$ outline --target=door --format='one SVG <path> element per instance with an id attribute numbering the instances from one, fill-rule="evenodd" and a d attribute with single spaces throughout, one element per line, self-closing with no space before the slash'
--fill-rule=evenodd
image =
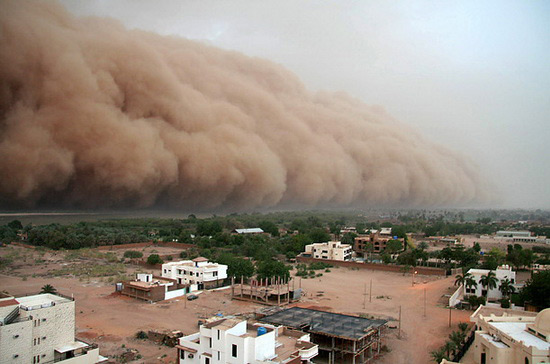
<path id="1" fill-rule="evenodd" d="M 486 364 L 486 353 L 481 353 L 481 364 Z"/>

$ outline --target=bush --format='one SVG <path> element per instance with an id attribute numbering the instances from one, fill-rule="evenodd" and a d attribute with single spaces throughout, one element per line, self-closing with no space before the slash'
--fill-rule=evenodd
<path id="1" fill-rule="evenodd" d="M 143 257 L 143 253 L 138 251 L 129 250 L 124 252 L 124 257 L 127 258 L 141 258 Z"/>
<path id="2" fill-rule="evenodd" d="M 139 339 L 148 339 L 148 336 L 146 332 L 142 331 L 138 331 L 136 334 L 136 338 Z"/>
<path id="3" fill-rule="evenodd" d="M 147 260 L 147 264 L 151 265 L 162 264 L 163 264 L 163 261 L 158 254 L 150 254 Z"/>
<path id="4" fill-rule="evenodd" d="M 510 301 L 507 299 L 501 299 L 500 301 L 502 309 L 503 308 L 510 308 L 511 304 L 510 306 Z"/>

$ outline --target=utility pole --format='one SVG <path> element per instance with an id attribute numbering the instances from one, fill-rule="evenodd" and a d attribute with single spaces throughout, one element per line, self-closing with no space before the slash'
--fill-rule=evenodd
<path id="1" fill-rule="evenodd" d="M 366 291 L 367 287 L 366 282 L 364 286 L 364 290 L 363 297 L 364 295 L 363 305 L 363 309 L 367 308 L 366 307 L 366 297 L 367 293 Z"/>
<path id="2" fill-rule="evenodd" d="M 399 320 L 398 337 L 400 340 L 401 336 L 401 306 L 399 306 Z"/>
<path id="3" fill-rule="evenodd" d="M 452 308 L 453 307 L 449 306 L 449 327 L 451 327 L 451 320 Z"/>
<path id="4" fill-rule="evenodd" d="M 372 302 L 372 279 L 371 277 L 370 283 L 369 298 L 369 302 Z"/>
<path id="5" fill-rule="evenodd" d="M 426 317 L 426 288 L 424 288 L 424 317 Z"/>

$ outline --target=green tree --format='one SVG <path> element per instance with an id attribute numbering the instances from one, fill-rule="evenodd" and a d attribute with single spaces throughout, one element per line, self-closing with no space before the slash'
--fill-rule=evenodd
<path id="1" fill-rule="evenodd" d="M 124 252 L 124 257 L 127 258 L 139 258 L 143 257 L 143 253 L 139 251 L 129 250 Z"/>
<path id="2" fill-rule="evenodd" d="M 528 280 L 525 285 L 520 291 L 519 298 L 521 302 L 528 302 L 536 306 L 541 309 L 550 308 L 550 271 L 542 271 L 533 274 L 531 279 Z"/>
<path id="3" fill-rule="evenodd" d="M 147 259 L 147 264 L 151 265 L 162 264 L 163 264 L 163 261 L 158 254 L 151 254 Z"/>
<path id="4" fill-rule="evenodd" d="M 388 253 L 393 254 L 398 252 L 402 250 L 403 249 L 403 245 L 401 241 L 392 239 L 393 240 L 389 240 L 386 245 L 386 249 L 385 249 Z"/>
<path id="5" fill-rule="evenodd" d="M 449 335 L 449 339 L 453 342 L 454 342 L 457 347 L 460 347 L 463 343 L 466 337 L 465 333 L 461 331 L 454 331 Z"/>
<path id="6" fill-rule="evenodd" d="M 264 261 L 259 261 L 257 268 L 257 275 L 258 279 L 273 278 L 277 277 L 286 280 L 290 277 L 290 271 L 289 267 L 282 263 L 278 261 L 272 260 L 268 260 Z"/>
<path id="7" fill-rule="evenodd" d="M 274 237 L 279 236 L 279 231 L 277 226 L 272 222 L 267 220 L 262 220 L 258 225 L 263 231 L 268 233 L 272 235 Z"/>
<path id="8" fill-rule="evenodd" d="M 470 275 L 470 276 L 466 278 L 465 283 L 464 283 L 467 290 L 469 290 L 473 288 L 477 288 L 478 283 L 476 281 L 474 277 Z"/>
<path id="9" fill-rule="evenodd" d="M 459 330 L 464 333 L 466 333 L 468 331 L 469 325 L 467 322 L 460 322 L 458 325 Z"/>
<path id="10" fill-rule="evenodd" d="M 320 228 L 315 228 L 311 230 L 309 234 L 308 234 L 313 242 L 313 243 L 317 243 L 326 242 L 330 241 L 330 236 L 324 229 Z"/>
<path id="11" fill-rule="evenodd" d="M 451 341 L 447 341 L 444 345 L 443 348 L 445 351 L 447 355 L 447 357 L 450 357 L 452 351 L 453 353 L 457 348 L 457 346 L 455 342 Z"/>
<path id="12" fill-rule="evenodd" d="M 356 237 L 359 236 L 356 234 L 351 232 L 347 232 L 342 236 L 341 241 L 342 243 L 347 244 L 353 245 Z"/>
<path id="13" fill-rule="evenodd" d="M 427 250 L 429 246 L 428 245 L 426 242 L 423 241 L 419 243 L 417 247 L 419 247 L 417 248 L 423 251 Z"/>
<path id="14" fill-rule="evenodd" d="M 53 285 L 47 284 L 41 288 L 41 289 L 40 293 L 43 294 L 47 293 L 50 294 L 55 294 L 57 293 L 57 289 L 52 286 Z"/>
<path id="15" fill-rule="evenodd" d="M 23 229 L 23 225 L 22 225 L 21 221 L 17 220 L 13 220 L 7 224 L 8 227 L 14 230 L 21 230 Z"/>
<path id="16" fill-rule="evenodd" d="M 512 283 L 507 277 L 506 279 L 502 280 L 499 288 L 502 294 L 505 298 L 508 298 L 511 294 L 515 293 L 515 288 Z"/>
<path id="17" fill-rule="evenodd" d="M 445 353 L 444 347 L 439 349 L 431 352 L 430 353 L 432 360 L 438 364 L 444 359 L 449 359 L 449 358 Z"/>
<path id="18" fill-rule="evenodd" d="M 489 271 L 487 275 L 482 275 L 480 279 L 480 284 L 484 287 L 486 288 L 484 296 L 488 298 L 488 293 L 490 289 L 496 288 L 498 280 L 497 281 L 496 275 L 493 271 Z"/>
<path id="19" fill-rule="evenodd" d="M 455 276 L 455 280 L 454 285 L 457 286 L 462 285 L 466 285 L 467 279 L 473 276 L 469 273 L 464 273 L 464 272 L 461 274 L 459 274 Z"/>

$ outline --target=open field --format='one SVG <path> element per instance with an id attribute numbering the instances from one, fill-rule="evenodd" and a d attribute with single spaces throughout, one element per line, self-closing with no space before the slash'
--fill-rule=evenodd
<path id="1" fill-rule="evenodd" d="M 143 357 L 140 362 L 151 363 L 174 362 L 176 350 L 147 341 L 134 339 L 134 335 L 140 330 L 180 330 L 187 335 L 197 330 L 197 320 L 219 313 L 227 314 L 250 313 L 264 306 L 243 302 L 230 300 L 230 289 L 203 292 L 196 301 L 175 300 L 153 304 L 149 304 L 113 293 L 114 287 L 107 277 L 95 277 L 83 276 L 51 277 L 51 271 L 61 269 L 63 265 L 92 263 L 106 268 L 115 264 L 101 258 L 92 258 L 68 260 L 62 252 L 39 252 L 17 247 L 19 256 L 26 255 L 28 264 L 24 262 L 12 270 L 5 270 L 0 277 L 0 289 L 17 296 L 37 293 L 43 285 L 50 283 L 65 295 L 74 295 L 76 300 L 77 336 L 85 340 L 97 342 L 103 355 L 119 355 L 128 348 L 136 348 Z M 453 328 L 448 327 L 449 310 L 443 307 L 442 295 L 450 292 L 454 278 L 415 277 L 416 283 L 413 288 L 411 275 L 407 274 L 340 268 L 332 268 L 331 272 L 325 272 L 322 277 L 301 280 L 301 285 L 306 293 L 300 304 L 351 314 L 364 314 L 393 320 L 390 325 L 397 325 L 400 305 L 402 313 L 402 334 L 399 340 L 397 329 L 387 329 L 386 344 L 391 351 L 383 356 L 379 363 L 426 363 L 430 361 L 429 352 L 443 344 L 451 330 L 455 329 L 458 322 L 468 320 L 470 312 L 453 310 L 452 315 Z M 126 269 L 124 273 L 128 275 L 141 268 L 125 265 Z M 38 253 L 43 253 L 44 263 L 34 264 Z M 0 255 L 4 256 L 10 247 L 0 248 Z M 426 292 L 426 317 L 424 317 L 424 292 Z M 370 300 L 369 287 L 372 279 L 372 295 Z"/>

